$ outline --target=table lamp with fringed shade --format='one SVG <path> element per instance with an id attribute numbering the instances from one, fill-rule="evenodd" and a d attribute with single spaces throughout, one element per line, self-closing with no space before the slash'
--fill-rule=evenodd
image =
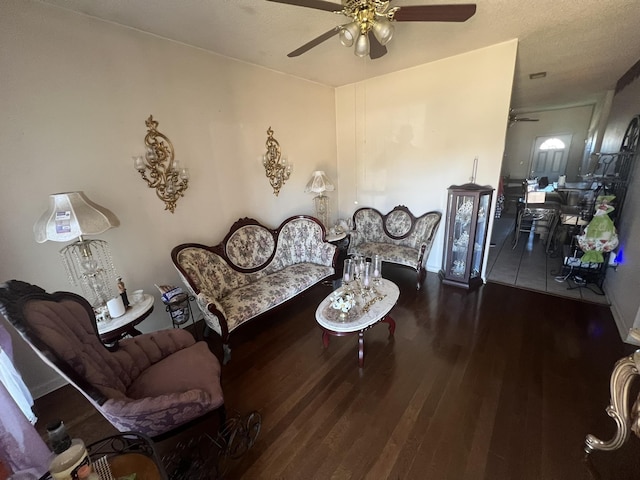
<path id="1" fill-rule="evenodd" d="M 37 221 L 34 226 L 35 239 L 40 244 L 48 240 L 60 242 L 74 242 L 59 250 L 71 284 L 81 286 L 84 296 L 96 310 L 105 307 L 107 301 L 116 296 L 117 277 L 107 241 L 92 239 L 85 239 L 84 235 L 97 235 L 119 225 L 117 217 L 109 210 L 89 200 L 83 192 L 69 192 L 49 195 L 49 208 Z"/>
<path id="2" fill-rule="evenodd" d="M 319 194 L 314 199 L 314 204 L 316 212 L 316 216 L 326 228 L 328 228 L 330 208 L 329 203 L 329 198 L 323 192 L 334 190 L 334 186 L 330 179 L 327 176 L 324 171 L 314 171 L 310 179 L 305 188 L 305 193 L 315 193 Z"/>

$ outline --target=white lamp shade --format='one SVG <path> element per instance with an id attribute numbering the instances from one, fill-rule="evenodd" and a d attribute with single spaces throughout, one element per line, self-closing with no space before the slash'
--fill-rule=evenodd
<path id="1" fill-rule="evenodd" d="M 334 191 L 334 186 L 330 179 L 327 176 L 324 171 L 314 171 L 310 179 L 305 188 L 305 193 L 318 193 L 320 194 L 326 191 Z"/>
<path id="2" fill-rule="evenodd" d="M 49 195 L 49 208 L 37 221 L 34 226 L 35 242 L 42 243 L 48 240 L 60 242 L 72 241 L 83 235 L 98 235 L 111 228 L 119 226 L 119 220 L 111 211 L 89 200 L 83 192 L 69 192 Z"/>

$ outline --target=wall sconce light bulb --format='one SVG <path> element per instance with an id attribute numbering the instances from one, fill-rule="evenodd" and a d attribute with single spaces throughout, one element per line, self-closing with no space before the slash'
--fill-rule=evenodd
<path id="1" fill-rule="evenodd" d="M 147 147 L 145 157 L 146 155 L 146 159 L 150 162 L 154 162 L 157 160 L 157 156 L 155 152 L 152 147 Z"/>
<path id="2" fill-rule="evenodd" d="M 141 172 L 145 170 L 146 166 L 143 155 L 138 155 L 133 157 L 132 157 L 134 161 L 134 167 L 137 171 Z"/>

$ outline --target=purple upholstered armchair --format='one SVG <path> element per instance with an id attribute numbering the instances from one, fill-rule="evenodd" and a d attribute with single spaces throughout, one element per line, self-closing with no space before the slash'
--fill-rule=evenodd
<path id="1" fill-rule="evenodd" d="M 0 288 L 0 312 L 5 316 L 46 363 L 50 365 L 81 392 L 109 422 L 121 431 L 136 431 L 161 440 L 175 429 L 216 410 L 224 417 L 224 403 L 220 380 L 221 364 L 205 342 L 196 342 L 188 331 L 177 329 L 164 330 L 121 340 L 116 351 L 110 351 L 99 340 L 93 309 L 85 299 L 73 293 L 63 292 L 48 294 L 38 287 L 24 282 L 12 280 Z"/>

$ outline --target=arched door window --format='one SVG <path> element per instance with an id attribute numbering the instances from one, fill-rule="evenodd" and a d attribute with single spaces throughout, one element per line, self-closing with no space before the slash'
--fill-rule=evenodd
<path id="1" fill-rule="evenodd" d="M 546 139 L 540 146 L 539 149 L 542 150 L 563 150 L 566 146 L 564 142 L 560 139 L 556 137 Z"/>

